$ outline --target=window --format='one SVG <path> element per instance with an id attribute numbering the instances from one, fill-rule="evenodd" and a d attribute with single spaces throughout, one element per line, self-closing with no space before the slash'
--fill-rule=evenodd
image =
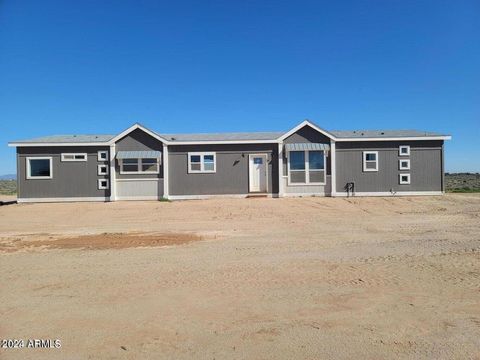
<path id="1" fill-rule="evenodd" d="M 102 164 L 103 165 L 98 165 L 97 170 L 97 174 L 100 175 L 108 175 L 109 173 L 109 169 L 108 165 L 104 165 Z"/>
<path id="2" fill-rule="evenodd" d="M 62 153 L 61 156 L 61 161 L 87 161 L 87 154 L 85 153 Z"/>
<path id="3" fill-rule="evenodd" d="M 378 171 L 378 151 L 364 151 L 363 154 L 363 171 L 366 172 L 374 172 Z"/>
<path id="4" fill-rule="evenodd" d="M 402 170 L 410 170 L 410 159 L 400 159 L 399 162 L 399 169 Z"/>
<path id="5" fill-rule="evenodd" d="M 410 146 L 406 145 L 401 145 L 399 148 L 399 156 L 409 156 L 410 154 Z"/>
<path id="6" fill-rule="evenodd" d="M 100 190 L 104 190 L 109 189 L 109 180 L 107 179 L 98 179 L 98 189 Z"/>
<path id="7" fill-rule="evenodd" d="M 410 174 L 399 174 L 399 183 L 402 184 L 410 184 Z"/>
<path id="8" fill-rule="evenodd" d="M 27 179 L 52 179 L 52 157 L 26 157 L 26 169 Z"/>
<path id="9" fill-rule="evenodd" d="M 289 184 L 325 184 L 325 151 L 290 151 L 288 154 L 288 162 Z"/>
<path id="10" fill-rule="evenodd" d="M 108 156 L 109 152 L 105 150 L 106 151 L 101 150 L 103 151 L 98 151 L 97 156 L 97 160 L 100 161 L 108 161 Z"/>
<path id="11" fill-rule="evenodd" d="M 216 153 L 188 153 L 188 173 L 216 173 Z"/>
<path id="12" fill-rule="evenodd" d="M 159 173 L 159 158 L 131 158 L 129 159 L 120 159 L 120 173 L 123 174 L 133 173 L 142 174 L 155 174 Z"/>

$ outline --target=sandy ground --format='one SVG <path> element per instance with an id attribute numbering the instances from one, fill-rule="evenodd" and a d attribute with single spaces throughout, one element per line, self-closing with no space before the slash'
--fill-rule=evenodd
<path id="1" fill-rule="evenodd" d="M 61 339 L 61 349 L 0 349 L 0 359 L 387 359 L 480 359 L 480 195 L 462 195 L 417 198 L 378 198 L 230 199 L 165 203 L 141 202 L 12 205 L 0 207 L 0 263 L 2 274 L 0 293 L 0 338 L 19 339 Z"/>

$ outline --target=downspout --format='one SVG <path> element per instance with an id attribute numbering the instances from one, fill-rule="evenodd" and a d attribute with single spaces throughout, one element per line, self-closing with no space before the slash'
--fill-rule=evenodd
<path id="1" fill-rule="evenodd" d="M 284 197 L 284 188 L 283 167 L 283 142 L 279 142 L 278 145 L 278 187 L 279 185 L 278 193 L 278 197 Z"/>
<path id="2" fill-rule="evenodd" d="M 169 156 L 168 147 L 169 146 L 164 143 L 163 144 L 163 187 L 164 185 L 163 192 L 163 198 L 168 199 L 169 199 L 169 171 L 168 160 Z"/>
<path id="3" fill-rule="evenodd" d="M 336 196 L 336 144 L 335 140 L 331 139 L 330 141 L 331 153 L 330 157 L 331 165 L 331 196 L 334 197 Z"/>

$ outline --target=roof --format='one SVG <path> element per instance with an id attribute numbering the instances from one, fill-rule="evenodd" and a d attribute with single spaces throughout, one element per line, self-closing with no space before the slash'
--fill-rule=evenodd
<path id="1" fill-rule="evenodd" d="M 285 133 L 283 132 L 232 132 L 230 133 L 207 133 L 185 134 L 160 134 L 158 135 L 168 140 L 173 142 L 184 141 L 232 141 L 255 140 L 270 140 L 275 141 L 279 137 Z"/>
<path id="2" fill-rule="evenodd" d="M 331 131 L 329 132 L 338 138 L 374 138 L 411 137 L 439 136 L 446 136 L 441 134 L 432 132 L 421 131 L 415 130 L 350 130 L 346 131 Z"/>
<path id="3" fill-rule="evenodd" d="M 15 143 L 37 143 L 41 144 L 44 143 L 93 143 L 97 142 L 101 143 L 106 142 L 113 138 L 115 135 L 53 135 L 51 136 L 38 137 L 33 139 L 21 140 L 15 141 Z"/>

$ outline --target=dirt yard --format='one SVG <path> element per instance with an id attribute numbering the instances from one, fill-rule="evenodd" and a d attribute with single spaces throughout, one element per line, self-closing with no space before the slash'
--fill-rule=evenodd
<path id="1" fill-rule="evenodd" d="M 0 263 L 2 274 L 0 294 L 0 339 L 61 339 L 60 349 L 0 349 L 0 359 L 388 359 L 480 359 L 480 194 L 460 194 L 422 198 L 375 198 L 231 199 L 177 202 L 138 202 L 10 205 L 0 207 Z"/>

